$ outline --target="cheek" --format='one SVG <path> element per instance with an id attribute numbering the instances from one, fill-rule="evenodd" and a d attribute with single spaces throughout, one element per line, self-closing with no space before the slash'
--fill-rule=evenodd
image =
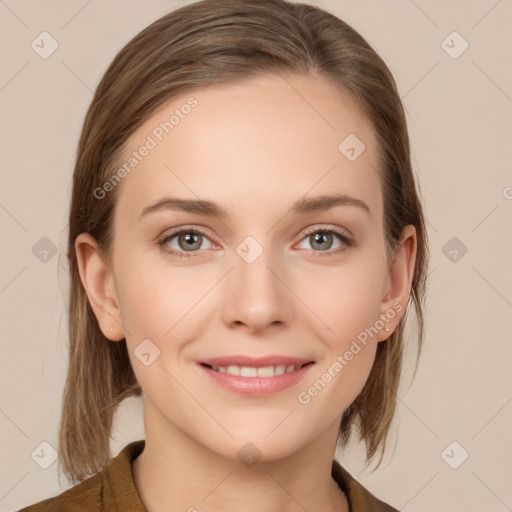
<path id="1" fill-rule="evenodd" d="M 328 355 L 311 381 L 305 384 L 314 388 L 302 388 L 306 391 L 305 402 L 321 392 L 322 396 L 315 400 L 317 408 L 326 407 L 329 403 L 334 404 L 333 413 L 339 413 L 349 406 L 361 391 L 370 373 L 374 361 L 377 345 L 375 324 L 379 318 L 382 288 L 386 274 L 385 263 L 379 264 L 379 260 L 370 254 L 366 257 L 362 252 L 349 263 L 336 269 L 325 268 L 316 273 L 313 288 L 309 280 L 309 297 L 311 309 L 315 314 L 315 323 L 319 317 L 319 334 L 326 346 Z M 306 289 L 307 282 L 303 281 L 302 288 Z"/>
<path id="2" fill-rule="evenodd" d="M 164 265 L 151 265 L 146 261 L 134 259 L 130 261 L 125 258 L 119 268 L 118 277 L 119 302 L 123 323 L 132 339 L 132 345 L 137 339 L 152 338 L 163 343 L 172 338 L 174 332 L 178 330 L 183 335 L 183 328 L 189 323 L 185 320 L 189 313 L 197 314 L 196 307 L 211 286 L 211 278 L 201 278 L 199 273 L 191 268 L 177 267 L 172 270 Z"/>
<path id="3" fill-rule="evenodd" d="M 376 289 L 375 280 L 380 276 L 368 272 L 359 275 L 340 273 L 340 284 L 330 283 L 329 292 L 323 295 L 316 291 L 316 310 L 319 316 L 328 327 L 322 325 L 319 335 L 326 346 L 326 357 L 322 359 L 315 373 L 301 388 L 301 393 L 297 398 L 300 404 L 305 405 L 312 416 L 326 418 L 326 412 L 332 422 L 354 401 L 364 387 L 373 366 L 377 344 L 375 339 L 376 331 L 371 330 L 378 318 L 380 300 Z"/>
<path id="4" fill-rule="evenodd" d="M 355 257 L 352 262 L 335 267 L 326 267 L 317 269 L 313 280 L 309 277 L 301 280 L 302 293 L 307 299 L 307 303 L 316 317 L 321 319 L 321 328 L 325 333 L 325 341 L 340 350 L 361 332 L 375 324 L 379 317 L 383 284 L 385 280 L 386 272 L 385 266 L 371 258 Z"/>
<path id="5" fill-rule="evenodd" d="M 200 335 L 199 330 L 202 324 L 197 319 L 205 314 L 201 300 L 211 286 L 211 279 L 181 268 L 170 270 L 164 266 L 150 265 L 134 259 L 129 262 L 125 260 L 118 273 L 119 280 L 118 297 L 129 355 L 134 372 L 145 393 L 157 398 L 167 388 L 170 394 L 179 392 L 179 386 L 175 386 L 172 378 L 163 369 L 176 369 L 185 346 Z M 150 363 L 145 366 L 143 354 L 150 353 L 146 361 Z"/>

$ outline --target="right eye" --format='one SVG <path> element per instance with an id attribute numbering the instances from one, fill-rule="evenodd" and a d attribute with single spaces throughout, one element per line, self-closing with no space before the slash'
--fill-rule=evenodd
<path id="1" fill-rule="evenodd" d="M 166 233 L 158 242 L 161 248 L 169 255 L 181 258 L 183 257 L 187 258 L 194 257 L 194 253 L 201 252 L 200 250 L 203 246 L 203 242 L 208 239 L 206 234 L 195 228 L 180 228 L 169 233 Z M 174 243 L 172 242 L 176 239 Z M 171 247 L 169 244 L 171 242 Z"/>

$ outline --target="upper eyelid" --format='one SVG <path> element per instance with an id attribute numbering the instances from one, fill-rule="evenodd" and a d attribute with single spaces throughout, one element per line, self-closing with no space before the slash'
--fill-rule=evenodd
<path id="1" fill-rule="evenodd" d="M 202 226 L 190 226 L 184 225 L 186 226 L 181 226 L 171 230 L 164 232 L 158 239 L 162 240 L 173 238 L 183 232 L 197 232 L 200 234 L 209 238 L 212 236 L 208 234 L 208 229 Z"/>
<path id="2" fill-rule="evenodd" d="M 350 238 L 352 238 L 352 234 L 347 228 L 336 226 L 337 227 L 330 225 L 321 225 L 317 226 L 313 226 L 310 228 L 306 228 L 304 231 L 304 237 L 313 232 L 330 231 L 338 232 L 341 231 L 342 233 L 341 234 Z"/>

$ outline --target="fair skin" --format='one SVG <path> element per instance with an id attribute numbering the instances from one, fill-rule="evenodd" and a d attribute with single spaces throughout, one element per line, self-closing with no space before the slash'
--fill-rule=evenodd
<path id="1" fill-rule="evenodd" d="M 193 95 L 199 103 L 120 183 L 114 216 L 114 242 L 111 262 L 102 259 L 93 237 L 82 233 L 76 241 L 80 275 L 101 330 L 111 343 L 126 339 L 133 368 L 144 395 L 145 449 L 132 465 L 135 484 L 148 512 L 197 510 L 202 511 L 348 511 L 347 499 L 330 475 L 341 414 L 359 394 L 370 373 L 378 344 L 389 337 L 406 310 L 417 248 L 414 226 L 405 227 L 391 266 L 386 260 L 383 227 L 383 197 L 378 173 L 377 144 L 371 125 L 347 96 L 319 77 L 281 77 L 274 75 L 235 83 L 214 85 L 175 97 L 151 116 L 131 137 L 127 152 L 136 151 L 159 124 Z M 263 396 L 248 396 L 216 384 L 199 361 L 235 353 L 256 357 L 276 354 L 302 358 L 312 362 L 301 380 L 285 389 Z M 381 314 L 393 309 L 393 303 L 402 309 L 379 331 L 308 404 L 298 402 L 298 393 L 308 390 L 366 328 L 373 326 Z M 215 202 L 228 211 L 227 218 L 165 208 L 140 217 L 142 210 L 165 196 Z M 295 201 L 335 193 L 348 195 L 365 203 L 368 208 L 346 204 L 300 214 L 290 210 Z M 179 235 L 167 240 L 164 248 L 192 256 L 184 259 L 166 253 L 157 240 L 181 226 L 202 230 L 192 251 Z M 350 162 L 337 147 L 350 134 L 356 134 L 367 148 L 356 160 Z M 161 354 L 146 367 L 133 352 L 148 337 Z M 250 235 L 264 251 L 250 264 L 236 249 Z M 251 467 L 242 463 L 236 453 L 250 441 L 262 457 Z M 353 239 L 351 247 L 336 235 L 324 234 L 330 227 Z"/>

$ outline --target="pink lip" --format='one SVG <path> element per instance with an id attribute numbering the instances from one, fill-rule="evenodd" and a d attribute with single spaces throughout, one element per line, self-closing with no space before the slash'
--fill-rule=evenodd
<path id="1" fill-rule="evenodd" d="M 313 361 L 307 359 L 278 355 L 272 355 L 261 357 L 253 357 L 241 355 L 234 355 L 230 356 L 226 356 L 207 359 L 198 362 L 201 363 L 216 367 L 234 365 L 252 367 L 259 367 L 283 365 L 303 365 Z"/>
<path id="2" fill-rule="evenodd" d="M 242 395 L 258 397 L 274 394 L 297 384 L 304 379 L 305 375 L 314 365 L 313 361 L 285 356 L 270 356 L 258 358 L 253 358 L 245 356 L 225 356 L 202 361 L 196 366 L 202 371 L 215 383 L 231 391 Z M 231 365 L 257 367 L 284 365 L 292 365 L 306 365 L 298 369 L 288 373 L 271 377 L 245 377 L 227 374 L 216 371 L 208 366 L 227 366 Z"/>

